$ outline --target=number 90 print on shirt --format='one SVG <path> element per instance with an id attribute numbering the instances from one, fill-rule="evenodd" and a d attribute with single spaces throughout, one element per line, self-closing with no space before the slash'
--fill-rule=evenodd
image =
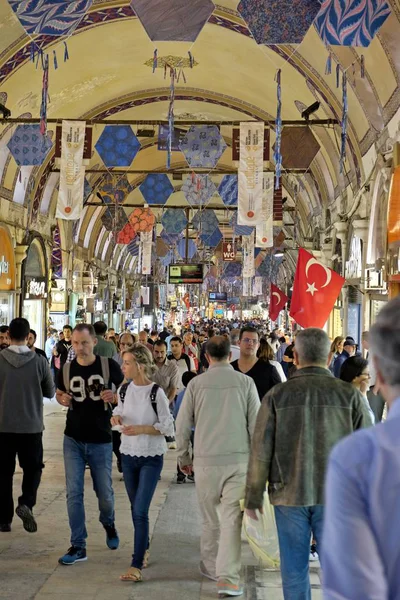
<path id="1" fill-rule="evenodd" d="M 94 401 L 101 401 L 101 393 L 105 388 L 103 376 L 97 374 L 93 374 L 86 380 L 80 376 L 74 376 L 70 381 L 70 392 L 73 396 L 74 400 L 78 402 L 83 402 L 87 397 Z"/>

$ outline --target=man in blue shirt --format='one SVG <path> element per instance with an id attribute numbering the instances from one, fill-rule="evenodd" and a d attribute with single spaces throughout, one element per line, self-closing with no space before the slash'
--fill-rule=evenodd
<path id="1" fill-rule="evenodd" d="M 336 378 L 340 378 L 340 371 L 343 364 L 347 359 L 355 354 L 356 350 L 356 345 L 355 340 L 351 337 L 347 337 L 344 342 L 343 351 L 336 359 L 333 366 L 333 373 Z"/>
<path id="2" fill-rule="evenodd" d="M 325 522 L 321 557 L 324 577 L 324 600 L 400 600 L 400 516 L 399 507 L 400 471 L 400 319 L 400 296 L 383 308 L 370 332 L 370 345 L 380 391 L 389 408 L 388 420 L 372 428 L 357 432 L 343 440 L 334 448 L 329 461 L 326 488 Z M 348 558 L 344 559 L 344 549 Z"/>

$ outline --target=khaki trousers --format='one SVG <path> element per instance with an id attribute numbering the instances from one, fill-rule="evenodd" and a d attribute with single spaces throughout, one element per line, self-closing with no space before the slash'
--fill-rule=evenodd
<path id="1" fill-rule="evenodd" d="M 201 551 L 201 559 L 209 573 L 218 577 L 218 581 L 226 581 L 234 585 L 239 585 L 240 581 L 241 561 L 241 539 L 242 513 L 240 507 L 240 501 L 244 498 L 247 464 L 231 465 L 207 467 L 196 466 L 196 488 L 202 520 Z"/>

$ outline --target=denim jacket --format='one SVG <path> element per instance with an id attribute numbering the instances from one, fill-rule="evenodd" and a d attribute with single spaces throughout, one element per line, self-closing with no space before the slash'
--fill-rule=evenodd
<path id="1" fill-rule="evenodd" d="M 350 384 L 334 378 L 328 369 L 317 367 L 308 367 L 298 370 L 288 382 L 277 385 L 264 397 L 257 419 L 253 440 L 247 480 L 245 507 L 252 509 L 259 508 L 263 503 L 263 497 L 267 480 L 271 505 L 310 506 L 324 503 L 324 482 L 328 456 L 333 446 L 341 439 L 355 430 L 372 425 L 371 420 L 360 392 Z"/>

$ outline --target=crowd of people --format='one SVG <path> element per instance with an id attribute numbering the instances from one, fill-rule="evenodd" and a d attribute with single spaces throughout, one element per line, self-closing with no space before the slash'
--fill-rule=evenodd
<path id="1" fill-rule="evenodd" d="M 99 507 L 99 519 L 105 531 L 106 546 L 115 551 L 119 545 L 114 508 L 112 475 L 114 451 L 118 471 L 122 474 L 131 508 L 134 531 L 134 550 L 130 566 L 120 579 L 138 583 L 150 559 L 149 510 L 162 470 L 166 450 L 177 450 L 176 484 L 195 483 L 202 523 L 200 572 L 216 583 L 219 597 L 241 596 L 241 554 L 242 500 L 248 517 L 257 522 L 267 496 L 274 508 L 285 600 L 311 600 L 309 573 L 310 545 L 314 556 L 318 553 L 323 569 L 326 599 L 400 598 L 398 568 L 397 533 L 383 517 L 395 511 L 397 476 L 397 420 L 400 379 L 400 331 L 396 318 L 400 305 L 399 298 L 383 309 L 371 331 L 363 334 L 360 350 L 351 336 L 331 341 L 323 330 L 311 328 L 290 336 L 280 329 L 269 331 L 266 323 L 229 321 L 188 323 L 183 326 L 118 334 L 103 322 L 64 327 L 62 333 L 50 329 L 44 350 L 35 347 L 36 335 L 26 319 L 18 318 L 0 329 L 0 533 L 10 532 L 14 513 L 13 484 L 16 456 L 23 472 L 22 488 L 15 511 L 27 532 L 38 531 L 34 511 L 43 468 L 43 397 L 55 398 L 67 413 L 63 444 L 68 518 L 71 532 L 70 546 L 58 561 L 64 566 L 87 560 L 84 496 L 84 471 L 89 468 Z M 352 554 L 351 562 L 342 558 L 343 547 Z"/>

